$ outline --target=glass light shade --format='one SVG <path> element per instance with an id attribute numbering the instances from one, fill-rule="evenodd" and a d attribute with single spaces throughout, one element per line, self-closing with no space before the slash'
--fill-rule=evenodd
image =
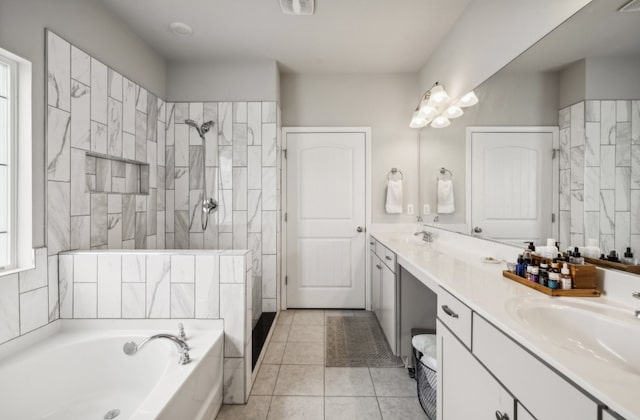
<path id="1" fill-rule="evenodd" d="M 431 92 L 429 101 L 435 104 L 440 105 L 449 100 L 450 98 L 449 96 L 443 87 L 443 86 L 439 85 L 435 85 L 431 90 L 430 92 Z"/>
<path id="2" fill-rule="evenodd" d="M 431 122 L 431 127 L 436 128 L 444 128 L 449 126 L 450 124 L 450 120 L 446 117 L 441 115 L 434 119 L 432 123 Z"/>
<path id="3" fill-rule="evenodd" d="M 432 119 L 437 115 L 438 111 L 435 107 L 429 104 L 429 101 L 423 100 L 420 105 L 419 110 L 421 116 L 425 119 Z"/>
<path id="4" fill-rule="evenodd" d="M 478 103 L 478 98 L 475 94 L 473 90 L 463 96 L 456 104 L 457 106 L 462 107 L 467 107 L 472 106 Z"/>
<path id="5" fill-rule="evenodd" d="M 444 112 L 444 116 L 445 116 L 450 119 L 453 118 L 457 118 L 463 115 L 464 113 L 462 109 L 458 106 L 455 105 L 451 106 Z"/>
<path id="6" fill-rule="evenodd" d="M 421 115 L 419 110 L 416 110 L 413 114 L 409 126 L 411 128 L 422 128 L 426 126 L 430 121 L 425 118 Z"/>

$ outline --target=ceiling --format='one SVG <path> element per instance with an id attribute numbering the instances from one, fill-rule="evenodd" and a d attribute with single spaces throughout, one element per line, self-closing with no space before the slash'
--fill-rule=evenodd
<path id="1" fill-rule="evenodd" d="M 278 61 L 281 71 L 293 73 L 359 73 L 416 72 L 422 67 L 457 20 L 470 0 L 316 0 L 316 13 L 312 16 L 294 16 L 282 14 L 277 0 L 99 0 L 130 26 L 139 36 L 168 61 L 205 61 L 224 60 L 235 61 L 267 59 Z M 180 38 L 169 32 L 168 25 L 176 21 L 187 23 L 194 29 L 192 38 Z"/>
<path id="2" fill-rule="evenodd" d="M 577 61 L 587 57 L 640 57 L 640 12 L 633 12 L 621 13 L 616 11 L 630 0 L 594 0 L 533 46 L 505 67 L 505 71 L 555 71 L 560 70 Z"/>

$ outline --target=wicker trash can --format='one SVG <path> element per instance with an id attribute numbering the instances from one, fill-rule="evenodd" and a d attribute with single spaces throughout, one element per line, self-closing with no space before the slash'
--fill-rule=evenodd
<path id="1" fill-rule="evenodd" d="M 437 357 L 435 343 L 435 334 L 421 334 L 412 338 L 413 351 L 415 363 L 415 376 L 417 383 L 417 393 L 420 404 L 427 416 L 431 420 L 436 420 L 437 392 L 437 367 L 436 363 Z M 428 347 L 425 354 L 416 348 L 416 343 L 422 341 L 433 342 L 433 345 Z"/>

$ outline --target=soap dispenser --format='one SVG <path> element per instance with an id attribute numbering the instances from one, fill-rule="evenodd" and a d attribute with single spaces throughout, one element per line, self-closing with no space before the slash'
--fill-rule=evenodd
<path id="1" fill-rule="evenodd" d="M 578 247 L 575 247 L 572 255 L 569 262 L 573 264 L 582 265 L 584 264 L 584 259 L 581 255 Z"/>
<path id="2" fill-rule="evenodd" d="M 637 265 L 637 260 L 635 259 L 630 247 L 627 247 L 623 259 L 622 257 L 622 261 L 624 264 L 631 265 Z"/>

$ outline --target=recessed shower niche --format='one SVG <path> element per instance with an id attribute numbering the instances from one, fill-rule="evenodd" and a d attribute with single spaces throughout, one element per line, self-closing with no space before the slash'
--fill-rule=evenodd
<path id="1" fill-rule="evenodd" d="M 112 193 L 149 195 L 149 173 L 150 165 L 143 162 L 115 157 L 92 152 L 87 152 L 85 157 L 86 179 L 87 191 L 91 193 Z"/>

